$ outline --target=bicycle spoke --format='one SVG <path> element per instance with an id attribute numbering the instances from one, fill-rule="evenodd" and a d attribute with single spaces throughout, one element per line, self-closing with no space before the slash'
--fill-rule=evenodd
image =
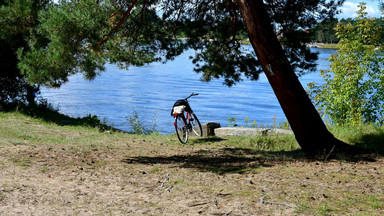
<path id="1" fill-rule="evenodd" d="M 201 124 L 200 123 L 197 117 L 193 112 L 191 115 L 190 125 L 191 123 L 191 129 L 194 133 L 194 134 L 198 136 L 202 136 L 203 135 L 202 130 Z"/>
<path id="2" fill-rule="evenodd" d="M 175 118 L 175 127 L 178 138 L 180 142 L 185 144 L 188 140 L 188 133 L 187 128 L 186 126 L 184 117 L 181 115 L 180 115 Z"/>

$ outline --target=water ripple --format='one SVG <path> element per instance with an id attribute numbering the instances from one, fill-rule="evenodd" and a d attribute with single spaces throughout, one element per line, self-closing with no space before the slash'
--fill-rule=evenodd
<path id="1" fill-rule="evenodd" d="M 188 57 L 194 52 L 190 51 L 170 62 L 165 64 L 155 63 L 141 67 L 131 67 L 127 70 L 119 69 L 116 65 L 108 64 L 105 71 L 93 81 L 85 81 L 81 75 L 70 76 L 69 82 L 65 84 L 59 89 L 41 89 L 42 96 L 55 106 L 59 106 L 60 112 L 75 117 L 79 117 L 90 114 L 105 118 L 116 127 L 123 130 L 131 129 L 126 117 L 131 115 L 134 111 L 138 112 L 145 124 L 149 125 L 155 116 L 158 127 L 157 129 L 163 133 L 173 133 L 173 119 L 170 115 L 171 107 L 176 100 L 187 96 L 192 92 L 197 92 L 201 95 L 190 99 L 191 105 L 201 122 L 218 122 L 225 126 L 228 122 L 228 117 L 236 117 L 240 125 L 244 124 L 245 117 L 263 124 L 272 123 L 274 116 L 281 121 L 285 119 L 284 115 L 276 98 L 265 76 L 261 75 L 257 82 L 246 80 L 230 88 L 222 85 L 222 80 L 214 80 L 208 83 L 200 81 L 200 75 L 193 72 L 193 66 Z M 329 66 L 328 58 L 332 51 L 320 50 L 318 63 L 320 69 L 325 69 Z M 322 82 L 317 73 L 304 76 L 300 79 L 303 84 L 313 81 Z"/>

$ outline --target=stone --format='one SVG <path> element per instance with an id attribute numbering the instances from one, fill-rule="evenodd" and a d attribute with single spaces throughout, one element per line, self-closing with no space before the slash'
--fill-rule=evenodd
<path id="1" fill-rule="evenodd" d="M 252 128 L 232 127 L 222 127 L 220 128 L 216 128 L 214 131 L 215 136 L 221 137 L 226 136 L 254 136 L 273 135 L 293 134 L 294 133 L 290 130 L 282 129 L 278 129 L 258 128 Z"/>
<path id="2" fill-rule="evenodd" d="M 220 124 L 221 123 L 212 122 L 208 122 L 203 124 L 202 125 L 203 137 L 214 136 L 215 136 L 215 134 L 214 130 L 221 127 Z"/>

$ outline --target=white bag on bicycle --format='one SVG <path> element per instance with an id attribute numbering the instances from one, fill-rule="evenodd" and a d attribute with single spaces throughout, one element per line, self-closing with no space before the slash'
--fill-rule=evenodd
<path id="1" fill-rule="evenodd" d="M 186 108 L 186 106 L 182 105 L 178 106 L 173 107 L 173 114 L 180 114 L 184 112 Z"/>

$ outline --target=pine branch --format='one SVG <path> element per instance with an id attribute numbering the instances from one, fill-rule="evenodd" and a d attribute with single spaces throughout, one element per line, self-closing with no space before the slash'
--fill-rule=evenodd
<path id="1" fill-rule="evenodd" d="M 113 33 L 116 32 L 117 28 L 118 30 L 122 24 L 130 14 L 133 8 L 136 4 L 138 0 L 134 0 L 128 9 L 124 14 L 120 21 L 117 24 L 107 35 L 104 36 L 106 37 L 103 41 L 99 42 L 99 46 L 103 45 L 105 43 L 109 40 Z"/>

